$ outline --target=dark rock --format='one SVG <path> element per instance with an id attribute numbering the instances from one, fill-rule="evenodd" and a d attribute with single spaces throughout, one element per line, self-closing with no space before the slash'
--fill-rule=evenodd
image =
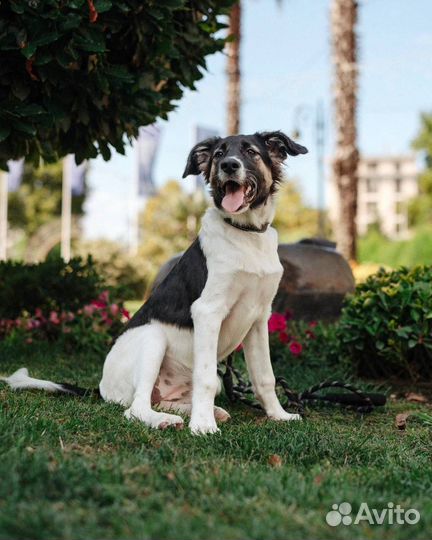
<path id="1" fill-rule="evenodd" d="M 284 312 L 288 309 L 292 311 L 295 319 L 314 320 L 333 320 L 339 316 L 343 300 L 346 294 L 354 291 L 355 283 L 351 268 L 345 259 L 333 248 L 333 244 L 317 240 L 312 241 L 304 241 L 294 244 L 281 244 L 278 249 L 279 255 L 284 271 L 278 291 L 273 304 L 274 311 Z"/>
<path id="2" fill-rule="evenodd" d="M 278 291 L 273 304 L 273 310 L 283 313 L 288 310 L 292 311 L 295 319 L 310 320 L 334 320 L 339 316 L 343 300 L 346 294 L 354 291 L 355 283 L 351 268 L 345 259 L 334 249 L 335 244 L 326 240 L 314 239 L 306 239 L 294 244 L 280 244 L 278 249 L 279 255 L 284 271 Z M 162 266 L 155 280 L 153 288 L 162 281 L 179 259 L 181 255 L 177 255 Z"/>

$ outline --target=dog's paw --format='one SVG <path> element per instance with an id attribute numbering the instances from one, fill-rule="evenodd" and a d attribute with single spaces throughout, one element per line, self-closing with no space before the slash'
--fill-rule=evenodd
<path id="1" fill-rule="evenodd" d="M 205 419 L 197 420 L 191 419 L 189 426 L 192 434 L 197 435 L 203 435 L 212 434 L 220 432 L 218 428 L 214 417 L 204 420 Z"/>
<path id="2" fill-rule="evenodd" d="M 177 415 L 154 411 L 153 410 L 144 412 L 139 411 L 129 408 L 124 412 L 125 417 L 129 419 L 137 419 L 141 421 L 150 427 L 158 429 L 166 429 L 170 427 L 174 427 L 176 429 L 182 429 L 184 426 L 184 422 L 182 418 Z"/>
<path id="3" fill-rule="evenodd" d="M 302 419 L 300 415 L 299 414 L 295 414 L 289 413 L 285 411 L 282 411 L 278 413 L 273 415 L 269 415 L 269 418 L 272 420 L 288 422 L 293 421 L 298 421 Z"/>

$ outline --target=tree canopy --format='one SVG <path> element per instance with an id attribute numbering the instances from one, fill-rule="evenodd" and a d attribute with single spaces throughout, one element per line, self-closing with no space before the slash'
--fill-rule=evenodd
<path id="1" fill-rule="evenodd" d="M 196 81 L 201 78 L 206 67 L 205 57 L 223 49 L 224 41 L 217 33 L 224 26 L 218 16 L 226 13 L 235 0 L 69 0 L 15 0 L 0 3 L 0 168 L 5 169 L 7 160 L 27 157 L 37 164 L 41 157 L 49 163 L 69 153 L 75 153 L 78 162 L 101 154 L 106 160 L 110 158 L 112 148 L 123 154 L 126 141 L 137 135 L 139 127 L 153 122 L 159 117 L 164 118 L 174 107 L 186 87 L 193 89 Z"/>

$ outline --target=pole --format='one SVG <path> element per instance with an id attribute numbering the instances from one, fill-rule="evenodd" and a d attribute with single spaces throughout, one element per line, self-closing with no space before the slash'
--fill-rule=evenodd
<path id="1" fill-rule="evenodd" d="M 321 239 L 325 237 L 325 218 L 324 209 L 325 203 L 324 199 L 325 197 L 324 193 L 325 185 L 324 158 L 324 127 L 325 129 L 324 118 L 323 104 L 320 99 L 317 103 L 316 120 L 316 137 L 317 159 L 317 184 L 318 228 L 318 235 Z"/>
<path id="2" fill-rule="evenodd" d="M 8 175 L 5 171 L 0 171 L 0 260 L 5 261 L 7 258 L 7 243 L 8 209 Z"/>
<path id="3" fill-rule="evenodd" d="M 71 255 L 71 202 L 72 198 L 71 187 L 71 167 L 68 166 L 68 159 L 74 159 L 74 155 L 68 155 L 63 160 L 62 191 L 62 202 L 61 225 L 61 256 L 65 262 L 69 262 Z"/>

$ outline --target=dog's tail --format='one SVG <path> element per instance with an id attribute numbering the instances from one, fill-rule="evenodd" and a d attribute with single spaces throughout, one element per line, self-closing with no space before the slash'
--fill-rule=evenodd
<path id="1" fill-rule="evenodd" d="M 56 383 L 51 381 L 33 378 L 29 376 L 28 368 L 23 367 L 14 372 L 13 374 L 8 377 L 0 377 L 0 379 L 6 382 L 13 390 L 22 389 L 39 389 L 58 394 L 68 394 L 81 397 L 92 396 L 101 397 L 100 394 L 99 389 L 87 389 L 67 383 Z"/>

